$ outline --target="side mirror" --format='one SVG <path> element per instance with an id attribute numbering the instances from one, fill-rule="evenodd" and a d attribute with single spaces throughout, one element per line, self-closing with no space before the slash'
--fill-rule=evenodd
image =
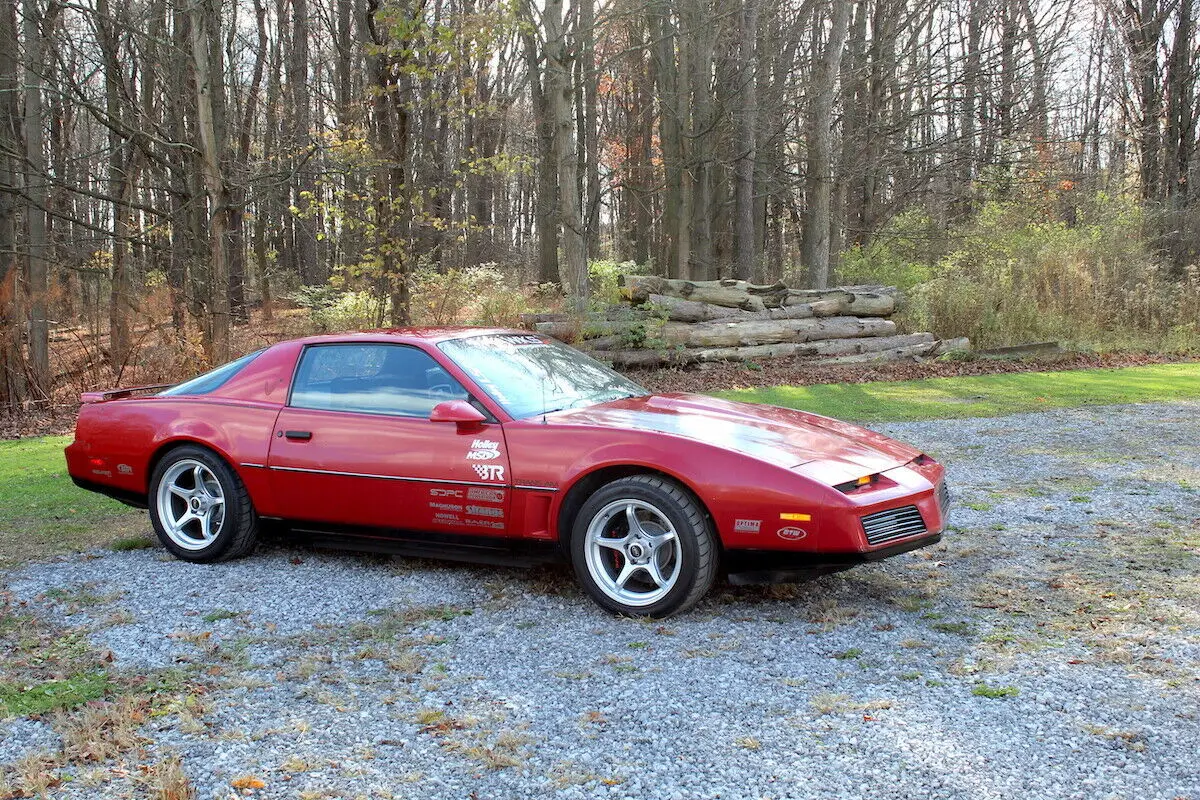
<path id="1" fill-rule="evenodd" d="M 456 423 L 460 429 L 465 427 L 470 428 L 479 426 L 487 420 L 486 416 L 468 402 L 461 400 L 453 400 L 437 404 L 432 410 L 429 418 L 431 422 L 439 422 Z"/>

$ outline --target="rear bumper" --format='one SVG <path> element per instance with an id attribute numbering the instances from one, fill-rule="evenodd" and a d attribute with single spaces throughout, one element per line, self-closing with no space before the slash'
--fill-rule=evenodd
<path id="1" fill-rule="evenodd" d="M 730 584 L 739 585 L 798 582 L 812 579 L 821 575 L 842 571 L 863 563 L 878 561 L 903 553 L 938 543 L 942 537 L 941 531 L 932 534 L 907 540 L 888 547 L 862 552 L 804 552 L 769 550 L 733 550 L 725 552 Z"/>
<path id="2" fill-rule="evenodd" d="M 91 481 L 72 475 L 71 478 L 73 483 L 80 488 L 99 493 L 117 500 L 127 505 L 137 508 L 144 509 L 148 508 L 148 501 L 145 495 Z"/>

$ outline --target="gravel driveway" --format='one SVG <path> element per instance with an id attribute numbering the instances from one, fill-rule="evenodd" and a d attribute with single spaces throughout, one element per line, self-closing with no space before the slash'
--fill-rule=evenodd
<path id="1" fill-rule="evenodd" d="M 174 676 L 190 699 L 147 716 L 140 731 L 154 759 L 175 752 L 199 796 L 425 798 L 1185 798 L 1200 797 L 1200 403 L 1076 409 L 994 419 L 878 425 L 890 435 L 919 444 L 948 465 L 956 504 L 945 541 L 935 547 L 802 585 L 739 589 L 721 587 L 687 616 L 655 624 L 609 617 L 585 599 L 565 569 L 506 570 L 274 546 L 236 563 L 200 567 L 170 560 L 160 550 L 91 554 L 35 565 L 2 576 L 10 592 L 53 625 L 83 629 L 123 673 Z M 67 766 L 74 779 L 50 791 L 53 796 L 89 798 L 139 794 L 136 769 Z M 61 745 L 50 721 L 0 721 L 0 765 Z"/>

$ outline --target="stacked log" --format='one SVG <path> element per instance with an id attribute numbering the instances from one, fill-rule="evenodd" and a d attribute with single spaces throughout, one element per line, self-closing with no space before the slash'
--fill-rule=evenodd
<path id="1" fill-rule="evenodd" d="M 859 286 L 820 290 L 795 290 L 781 283 L 757 285 L 742 281 L 683 281 L 650 276 L 622 276 L 621 293 L 630 304 L 583 316 L 559 314 L 528 315 L 523 319 L 528 327 L 567 341 L 618 367 L 649 367 L 723 361 L 745 361 L 784 357 L 812 357 L 835 363 L 912 360 L 970 348 L 966 339 L 939 340 L 931 333 L 900 334 L 890 316 L 896 310 L 898 294 L 892 287 Z"/>

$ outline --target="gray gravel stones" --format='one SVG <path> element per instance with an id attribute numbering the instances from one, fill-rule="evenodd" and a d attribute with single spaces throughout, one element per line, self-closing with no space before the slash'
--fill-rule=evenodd
<path id="1" fill-rule="evenodd" d="M 995 419 L 879 425 L 947 462 L 956 503 L 950 534 L 936 547 L 795 587 L 719 588 L 689 616 L 651 623 L 609 617 L 586 600 L 565 570 L 510 570 L 272 547 L 235 563 L 203 567 L 166 559 L 159 550 L 83 556 L 30 566 L 5 576 L 15 596 L 64 625 L 85 627 L 124 671 L 181 669 L 210 685 L 196 713 L 157 715 L 144 728 L 158 752 L 178 752 L 200 798 L 228 798 L 239 775 L 262 779 L 254 797 L 589 798 L 1200 798 L 1200 586 L 1200 404 L 1178 404 L 1065 410 Z M 56 742 L 43 722 L 0 722 L 0 764 Z M 112 600 L 76 610 L 46 598 L 47 590 L 83 587 Z M 118 797 L 117 787 L 67 785 L 63 797 Z"/>

